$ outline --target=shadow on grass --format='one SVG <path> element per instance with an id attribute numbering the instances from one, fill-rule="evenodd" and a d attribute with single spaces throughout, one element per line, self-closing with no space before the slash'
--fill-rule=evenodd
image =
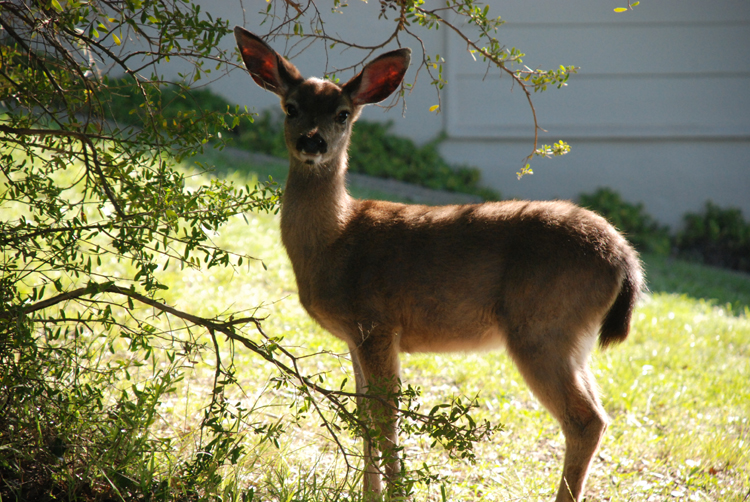
<path id="1" fill-rule="evenodd" d="M 716 305 L 726 307 L 735 315 L 745 315 L 750 318 L 750 275 L 733 271 L 661 256 L 646 254 L 642 256 L 645 265 L 648 285 L 651 292 L 661 292 L 685 295 L 693 298 L 709 300 Z"/>

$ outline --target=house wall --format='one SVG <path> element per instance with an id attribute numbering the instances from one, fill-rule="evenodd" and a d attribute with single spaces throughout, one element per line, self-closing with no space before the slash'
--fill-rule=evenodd
<path id="1" fill-rule="evenodd" d="M 440 150 L 451 163 L 476 165 L 482 169 L 484 182 L 508 197 L 540 199 L 571 198 L 605 185 L 619 191 L 626 200 L 644 203 L 647 211 L 665 223 L 677 228 L 685 211 L 699 211 L 709 198 L 720 205 L 740 207 L 750 219 L 750 2 L 743 0 L 644 0 L 628 13 L 613 13 L 613 7 L 626 5 L 626 1 L 576 0 L 490 0 L 491 11 L 508 21 L 498 32 L 497 39 L 528 54 L 523 63 L 530 67 L 548 69 L 562 64 L 581 67 L 566 87 L 532 95 L 540 126 L 550 132 L 539 135 L 541 144 L 564 139 L 573 147 L 569 155 L 552 160 L 537 158 L 531 163 L 535 174 L 518 180 L 516 175 L 533 146 L 532 114 L 522 91 L 507 77 L 470 58 L 464 45 L 446 29 L 419 32 L 430 54 L 444 57 L 448 83 L 441 96 L 441 114 L 428 111 L 439 100 L 423 69 L 407 101 L 407 110 L 367 107 L 365 119 L 394 121 L 394 131 L 424 143 L 444 131 L 448 135 Z M 326 14 L 328 32 L 364 45 L 381 41 L 395 23 L 378 19 L 379 2 L 350 2 L 343 15 Z M 297 56 L 300 49 L 279 39 L 270 43 L 279 51 L 290 56 L 306 77 L 346 66 L 360 58 L 361 53 L 317 46 Z M 278 106 L 278 99 L 254 85 L 248 77 L 235 72 L 211 85 L 231 100 L 256 110 Z M 255 2 L 243 12 L 234 2 L 205 2 L 208 10 L 260 34 L 269 32 L 254 8 L 265 10 L 266 2 Z M 414 58 L 422 58 L 416 41 L 402 33 L 400 42 L 415 49 Z M 406 78 L 413 82 L 417 71 L 414 63 Z M 344 82 L 354 73 L 350 70 L 338 74 Z M 377 53 L 397 47 L 394 41 Z"/>
<path id="2" fill-rule="evenodd" d="M 532 1 L 489 2 L 508 22 L 501 28 L 502 38 L 530 55 L 523 62 L 530 67 L 553 68 L 560 64 L 580 66 L 566 88 L 549 90 L 533 97 L 540 126 L 550 132 L 539 134 L 542 144 L 564 139 L 571 144 L 572 152 L 556 160 L 536 159 L 532 163 L 535 175 L 516 181 L 515 171 L 532 148 L 529 139 L 533 132 L 530 108 L 521 89 L 512 89 L 511 80 L 459 56 L 463 49 L 457 40 L 448 40 L 448 76 L 446 130 L 449 136 L 441 151 L 452 162 L 470 161 L 483 169 L 485 182 L 512 198 L 570 198 L 606 185 L 618 190 L 626 200 L 644 203 L 646 210 L 674 228 L 680 226 L 684 212 L 700 210 L 708 198 L 723 206 L 738 206 L 750 218 L 750 3 L 739 1 L 643 1 L 632 12 L 617 14 L 612 11 L 616 3 L 587 0 L 571 2 Z"/>

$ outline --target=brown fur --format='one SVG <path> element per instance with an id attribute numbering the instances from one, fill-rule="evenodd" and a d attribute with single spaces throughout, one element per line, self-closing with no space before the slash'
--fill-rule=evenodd
<path id="1" fill-rule="evenodd" d="M 608 424 L 588 362 L 598 331 L 602 347 L 627 338 L 631 314 L 642 287 L 642 271 L 636 252 L 612 226 L 599 216 L 568 202 L 510 201 L 461 206 L 433 207 L 351 199 L 345 187 L 346 151 L 353 124 L 364 105 L 384 99 L 399 86 L 410 60 L 409 50 L 392 51 L 374 60 L 343 87 L 317 79 L 302 80 L 297 70 L 262 41 L 240 27 L 234 30 L 247 67 L 258 84 L 278 94 L 287 113 L 285 129 L 290 155 L 290 169 L 281 214 L 282 239 L 295 271 L 301 303 L 315 320 L 349 345 L 359 393 L 380 384 L 380 392 L 398 389 L 399 352 L 464 351 L 504 346 L 537 397 L 560 423 L 566 438 L 566 455 L 557 501 L 580 500 L 589 466 Z M 388 407 L 369 403 L 372 425 L 382 427 L 386 439 L 376 446 L 382 451 L 391 452 L 397 441 L 395 412 Z M 365 443 L 364 495 L 378 499 L 382 490 L 380 469 L 373 459 L 375 446 Z M 386 481 L 398 475 L 401 466 L 395 457 L 384 464 Z"/>

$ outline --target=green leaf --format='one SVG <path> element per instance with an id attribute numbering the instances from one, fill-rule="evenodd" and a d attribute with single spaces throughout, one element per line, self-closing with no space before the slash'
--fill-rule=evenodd
<path id="1" fill-rule="evenodd" d="M 621 7 L 619 8 L 614 8 L 614 12 L 625 12 L 629 9 Z"/>

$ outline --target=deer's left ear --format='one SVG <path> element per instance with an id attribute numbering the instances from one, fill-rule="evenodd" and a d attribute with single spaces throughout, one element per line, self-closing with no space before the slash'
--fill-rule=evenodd
<path id="1" fill-rule="evenodd" d="M 344 85 L 343 90 L 350 98 L 355 107 L 382 101 L 392 94 L 400 85 L 409 66 L 411 57 L 411 49 L 404 48 L 389 52 L 380 56 L 366 65 L 363 70 Z"/>

